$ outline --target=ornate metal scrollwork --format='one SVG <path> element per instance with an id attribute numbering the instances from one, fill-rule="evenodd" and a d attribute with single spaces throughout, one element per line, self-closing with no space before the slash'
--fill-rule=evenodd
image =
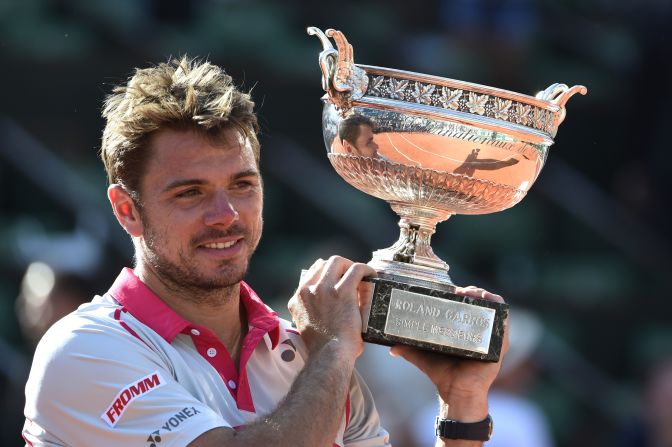
<path id="1" fill-rule="evenodd" d="M 319 62 L 322 72 L 322 86 L 334 104 L 343 111 L 349 110 L 352 105 L 352 100 L 361 98 L 365 93 L 368 87 L 368 78 L 365 71 L 354 64 L 353 47 L 348 42 L 342 32 L 329 28 L 326 33 L 315 27 L 307 28 L 308 35 L 317 35 L 323 46 L 323 50 L 319 55 Z M 336 50 L 331 43 L 330 36 L 336 44 Z"/>

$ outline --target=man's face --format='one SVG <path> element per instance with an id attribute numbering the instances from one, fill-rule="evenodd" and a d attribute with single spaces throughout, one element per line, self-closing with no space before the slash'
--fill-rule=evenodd
<path id="1" fill-rule="evenodd" d="M 355 141 L 355 148 L 359 153 L 358 155 L 369 157 L 376 157 L 378 152 L 378 145 L 374 141 L 374 135 L 372 129 L 369 125 L 364 124 L 360 124 L 357 138 Z"/>
<path id="2" fill-rule="evenodd" d="M 140 194 L 143 204 L 140 212 L 143 228 L 142 236 L 137 239 L 136 254 L 169 285 L 202 290 L 212 290 L 233 285 L 239 282 L 246 273 L 250 258 L 258 244 L 262 231 L 262 211 L 263 199 L 261 178 L 250 143 L 236 129 L 227 129 L 215 142 L 193 131 L 162 130 L 151 137 L 150 144 L 152 153 L 140 185 Z"/>

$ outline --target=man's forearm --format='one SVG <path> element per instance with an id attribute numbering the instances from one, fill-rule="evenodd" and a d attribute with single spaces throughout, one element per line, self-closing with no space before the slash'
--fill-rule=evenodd
<path id="1" fill-rule="evenodd" d="M 351 380 L 354 368 L 355 356 L 338 346 L 338 342 L 333 341 L 324 345 L 321 349 L 310 356 L 306 365 L 295 381 L 287 396 L 275 411 L 266 419 L 262 425 L 273 430 L 279 430 L 273 441 L 275 446 L 332 446 L 343 417 Z"/>
<path id="2" fill-rule="evenodd" d="M 274 412 L 268 416 L 238 430 L 215 429 L 202 435 L 192 443 L 189 447 L 225 447 L 259 445 L 271 445 L 279 447 L 332 447 L 344 413 L 355 361 L 355 354 L 335 341 L 330 341 L 311 354 L 304 368 L 295 381 L 287 395 Z"/>

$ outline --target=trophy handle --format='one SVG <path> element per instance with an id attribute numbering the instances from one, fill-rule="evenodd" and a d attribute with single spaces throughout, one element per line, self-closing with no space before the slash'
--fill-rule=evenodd
<path id="1" fill-rule="evenodd" d="M 564 120 L 566 116 L 566 112 L 565 105 L 570 98 L 577 93 L 584 95 L 587 95 L 587 88 L 582 85 L 576 85 L 571 88 L 564 84 L 555 83 L 536 95 L 536 98 L 548 101 L 559 106 L 560 108 L 558 113 L 556 113 L 552 127 L 556 129 Z"/>
<path id="2" fill-rule="evenodd" d="M 327 36 L 333 38 L 338 49 L 338 59 L 333 80 L 333 86 L 336 91 L 341 92 L 348 92 L 353 90 L 351 83 L 353 81 L 355 65 L 354 63 L 353 48 L 346 39 L 342 32 L 333 29 L 329 29 L 325 32 Z"/>
<path id="3" fill-rule="evenodd" d="M 348 42 L 342 32 L 330 28 L 325 33 L 315 27 L 309 27 L 306 32 L 310 35 L 316 35 L 320 40 L 323 46 L 323 50 L 319 55 L 319 62 L 322 72 L 322 87 L 327 93 L 332 103 L 342 110 L 350 109 L 352 100 L 361 98 L 365 93 L 368 86 L 368 78 L 364 70 L 355 65 L 353 55 L 353 47 Z M 331 45 L 330 37 L 335 41 L 337 50 Z"/>
<path id="4" fill-rule="evenodd" d="M 333 71 L 333 65 L 336 59 L 338 52 L 332 45 L 328 37 L 319 29 L 315 27 L 308 27 L 306 32 L 310 35 L 316 35 L 320 40 L 323 46 L 323 51 L 319 53 L 318 60 L 322 73 L 322 87 L 328 94 Z"/>

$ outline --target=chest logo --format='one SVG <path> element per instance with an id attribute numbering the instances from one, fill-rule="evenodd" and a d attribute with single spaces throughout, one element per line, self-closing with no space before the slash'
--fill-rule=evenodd
<path id="1" fill-rule="evenodd" d="M 289 346 L 289 349 L 285 349 L 281 354 L 281 358 L 286 362 L 290 362 L 294 360 L 295 356 L 296 348 L 293 342 L 289 339 L 286 340 L 280 343 L 283 345 L 285 345 Z"/>

